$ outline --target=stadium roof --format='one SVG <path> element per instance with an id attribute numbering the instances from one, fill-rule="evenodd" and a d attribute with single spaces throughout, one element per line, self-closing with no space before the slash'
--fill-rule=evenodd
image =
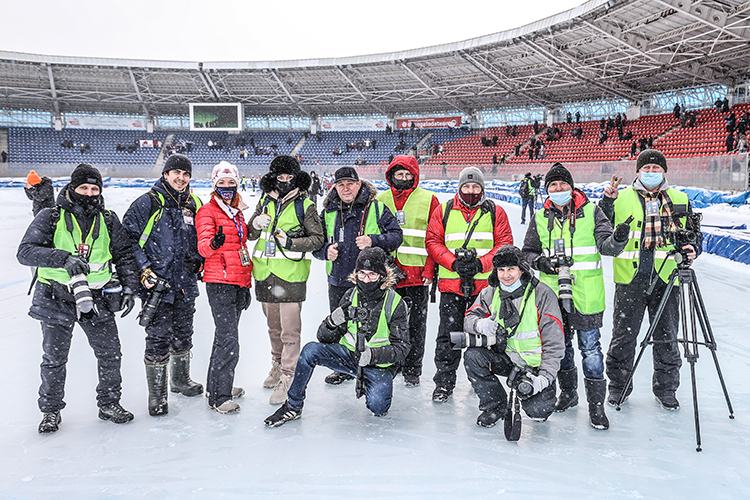
<path id="1" fill-rule="evenodd" d="M 453 112 L 469 114 L 481 110 L 536 106 L 554 109 L 568 103 L 606 99 L 624 99 L 635 102 L 659 92 L 717 85 L 730 87 L 750 79 L 750 2 L 728 0 L 592 0 L 576 8 L 518 28 L 460 42 L 399 52 L 341 58 L 256 62 L 181 62 L 70 57 L 0 52 L 0 107 L 46 109 L 56 114 L 64 112 L 112 112 L 155 116 L 187 113 L 187 102 L 243 102 L 246 115 L 298 115 L 381 114 L 393 117 L 421 113 Z"/>

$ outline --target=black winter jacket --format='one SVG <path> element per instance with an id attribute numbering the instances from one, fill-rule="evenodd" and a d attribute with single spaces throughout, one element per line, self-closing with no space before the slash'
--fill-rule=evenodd
<path id="1" fill-rule="evenodd" d="M 54 187 L 51 179 L 45 176 L 43 177 L 41 182 L 29 188 L 24 188 L 25 193 L 28 198 L 33 201 L 32 211 L 35 218 L 41 210 L 45 208 L 51 208 L 55 206 Z"/>
<path id="2" fill-rule="evenodd" d="M 87 215 L 81 206 L 73 203 L 67 195 L 68 185 L 60 190 L 57 200 L 57 206 L 73 214 L 83 233 L 88 234 L 95 217 L 104 210 L 106 224 L 110 239 L 110 250 L 114 267 L 123 286 L 136 291 L 139 283 L 131 243 L 116 214 L 110 211 L 105 211 L 102 197 L 100 207 Z M 28 228 L 18 248 L 17 259 L 22 265 L 41 267 L 62 268 L 70 252 L 54 248 L 55 225 L 53 219 L 53 209 L 44 209 L 37 216 Z M 38 320 L 57 324 L 72 325 L 77 319 L 75 300 L 65 285 L 53 282 L 49 284 L 37 282 L 29 315 Z M 100 290 L 91 290 L 100 313 L 91 320 L 95 323 L 110 321 L 113 315 L 104 306 Z"/>

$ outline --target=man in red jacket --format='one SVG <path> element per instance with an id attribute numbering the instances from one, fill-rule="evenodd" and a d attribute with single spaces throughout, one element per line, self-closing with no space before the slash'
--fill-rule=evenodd
<path id="1" fill-rule="evenodd" d="M 428 254 L 438 265 L 438 286 L 441 293 L 440 306 L 440 322 L 436 343 L 435 357 L 436 373 L 433 379 L 436 385 L 432 397 L 434 402 L 446 402 L 451 395 L 455 386 L 457 369 L 461 358 L 460 351 L 451 349 L 450 332 L 463 330 L 463 322 L 467 307 L 472 304 L 475 296 L 487 286 L 487 279 L 493 268 L 492 260 L 495 253 L 502 245 L 513 245 L 512 233 L 505 211 L 485 196 L 483 174 L 475 167 L 469 167 L 460 172 L 458 192 L 453 199 L 441 204 L 432 214 L 426 234 L 426 247 Z"/>
<path id="2" fill-rule="evenodd" d="M 425 346 L 426 328 L 429 288 L 434 275 L 434 262 L 425 249 L 426 230 L 432 213 L 439 205 L 439 201 L 433 192 L 419 188 L 419 167 L 417 159 L 412 156 L 398 155 L 391 162 L 385 174 L 386 179 L 391 189 L 378 194 L 377 199 L 385 204 L 395 216 L 403 232 L 403 242 L 394 253 L 395 261 L 403 276 L 396 286 L 396 292 L 402 297 L 408 297 L 411 302 L 409 320 L 409 338 L 411 349 L 402 364 L 402 373 L 406 387 L 414 387 L 419 385 Z"/>

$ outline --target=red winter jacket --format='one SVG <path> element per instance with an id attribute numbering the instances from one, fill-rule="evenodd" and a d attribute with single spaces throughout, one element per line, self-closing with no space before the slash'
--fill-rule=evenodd
<path id="1" fill-rule="evenodd" d="M 429 253 L 424 267 L 414 266 L 405 266 L 396 259 L 396 265 L 407 275 L 396 286 L 397 288 L 424 285 L 424 279 L 433 279 L 435 263 Z M 396 166 L 402 166 L 414 176 L 414 185 L 418 187 L 420 176 L 419 167 L 417 159 L 413 156 L 401 155 L 397 155 L 394 159 L 386 171 L 386 179 L 390 186 L 388 172 Z M 402 210 L 408 198 L 414 189 L 399 191 L 391 187 L 394 199 L 396 210 Z M 434 211 L 440 204 L 439 200 L 433 194 L 430 209 L 430 218 Z"/>
<path id="2" fill-rule="evenodd" d="M 448 249 L 445 244 L 445 230 L 443 224 L 443 209 L 442 205 L 433 212 L 428 226 L 426 238 L 426 248 L 429 254 L 438 265 L 451 269 L 456 258 L 452 250 Z M 496 204 L 496 213 L 494 231 L 494 245 L 491 251 L 479 258 L 483 266 L 483 273 L 493 269 L 492 260 L 497 250 L 502 246 L 508 244 L 513 244 L 513 237 L 506 213 L 502 207 Z M 459 279 L 439 279 L 438 288 L 441 293 L 446 292 L 461 295 Z M 465 220 L 469 222 L 480 207 L 470 209 L 461 202 L 457 193 L 454 198 L 452 210 L 460 210 Z M 482 280 L 475 280 L 474 296 L 487 286 L 487 279 Z"/>
<path id="3" fill-rule="evenodd" d="M 252 262 L 247 266 L 242 266 L 239 254 L 240 240 L 236 225 L 218 204 L 216 199 L 212 197 L 211 201 L 200 208 L 196 215 L 196 225 L 198 237 L 198 251 L 205 258 L 203 282 L 232 284 L 250 288 L 252 275 Z M 221 225 L 225 236 L 225 242 L 220 248 L 215 250 L 211 246 L 211 242 L 218 230 Z M 248 233 L 244 218 L 240 211 L 240 222 L 245 231 L 242 243 L 246 243 Z"/>

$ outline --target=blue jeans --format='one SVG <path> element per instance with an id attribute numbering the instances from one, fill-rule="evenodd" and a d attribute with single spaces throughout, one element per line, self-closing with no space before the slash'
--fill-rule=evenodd
<path id="1" fill-rule="evenodd" d="M 301 410 L 304 403 L 306 388 L 312 376 L 315 367 L 319 365 L 327 367 L 336 371 L 354 376 L 357 375 L 358 365 L 352 352 L 342 344 L 326 344 L 315 342 L 310 342 L 303 347 L 298 360 L 293 381 L 288 392 L 288 406 L 295 410 Z M 365 386 L 366 407 L 376 415 L 384 415 L 390 407 L 392 399 L 393 375 L 389 369 L 370 366 L 362 369 Z"/>
<path id="2" fill-rule="evenodd" d="M 522 198 L 522 210 L 521 217 L 522 223 L 525 223 L 526 218 L 525 215 L 528 207 L 529 219 L 530 219 L 534 212 L 535 204 L 535 198 Z"/>
<path id="3" fill-rule="evenodd" d="M 582 367 L 585 378 L 593 379 L 603 379 L 604 366 L 600 340 L 600 330 L 596 328 L 588 330 L 580 330 L 576 331 L 578 339 L 578 348 L 582 356 Z M 575 368 L 574 351 L 572 341 L 574 332 L 565 325 L 565 354 L 560 367 L 561 370 L 570 370 Z"/>

